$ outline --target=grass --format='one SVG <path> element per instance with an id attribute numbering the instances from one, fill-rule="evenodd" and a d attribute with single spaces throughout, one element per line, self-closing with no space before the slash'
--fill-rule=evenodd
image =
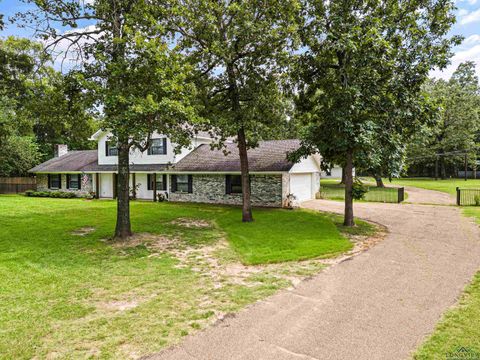
<path id="1" fill-rule="evenodd" d="M 240 209 L 231 207 L 141 202 L 133 202 L 131 207 L 133 230 L 138 233 L 148 233 L 160 239 L 173 239 L 178 252 L 160 251 L 143 243 L 125 247 L 112 246 L 107 239 L 111 236 L 115 218 L 115 202 L 72 199 L 29 198 L 17 196 L 0 196 L 0 331 L 0 352 L 2 359 L 57 358 L 137 358 L 178 342 L 182 337 L 213 322 L 220 315 L 235 311 L 248 304 L 270 295 L 279 289 L 290 285 L 291 275 L 307 276 L 317 272 L 324 266 L 318 259 L 299 262 L 293 260 L 324 257 L 351 249 L 352 245 L 337 218 L 330 214 L 274 209 L 255 209 L 255 223 L 245 224 L 240 223 Z M 231 275 L 215 272 L 217 267 L 241 262 L 248 264 L 276 263 L 267 265 L 232 281 Z M 206 221 L 208 226 L 200 228 L 183 226 L 174 222 L 180 218 Z M 362 223 L 352 231 L 365 234 L 374 231 L 372 225 Z M 88 227 L 93 231 L 82 236 L 74 235 L 75 230 Z M 205 256 L 208 248 L 214 249 Z"/>
<path id="2" fill-rule="evenodd" d="M 367 186 L 369 191 L 365 195 L 363 201 L 372 202 L 379 202 L 398 203 L 398 190 L 395 188 L 388 188 L 390 187 L 380 188 L 374 186 L 364 185 Z M 344 200 L 345 196 L 345 188 L 343 184 L 339 184 L 338 179 L 321 179 L 320 195 L 322 199 L 337 200 Z"/>
<path id="3" fill-rule="evenodd" d="M 427 340 L 417 351 L 414 357 L 416 359 L 443 359 L 447 358 L 456 359 L 480 359 L 480 272 L 478 272 L 471 283 L 465 290 L 460 300 L 459 305 L 445 314 L 443 318 L 437 326 L 434 332 Z M 472 208 L 464 208 L 465 215 L 475 217 L 480 226 L 480 208 Z M 459 353 L 458 350 L 463 347 L 466 348 L 466 353 Z"/>
<path id="4" fill-rule="evenodd" d="M 431 178 L 404 178 L 400 179 L 395 179 L 391 182 L 395 185 L 416 187 L 430 190 L 434 190 L 443 192 L 455 195 L 457 187 L 464 188 L 480 188 L 480 179 L 470 179 L 466 181 L 462 179 L 435 180 Z M 388 185 L 388 179 L 385 184 Z"/>

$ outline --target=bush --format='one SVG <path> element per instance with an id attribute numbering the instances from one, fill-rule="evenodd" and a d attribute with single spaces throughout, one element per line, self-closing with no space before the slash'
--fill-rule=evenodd
<path id="1" fill-rule="evenodd" d="M 480 206 L 480 195 L 476 195 L 474 198 L 474 201 L 476 206 Z"/>
<path id="2" fill-rule="evenodd" d="M 31 197 L 40 197 L 61 198 L 73 198 L 77 197 L 75 193 L 71 192 L 57 191 L 39 191 L 27 190 L 25 193 L 26 196 Z"/>
<path id="3" fill-rule="evenodd" d="M 352 190 L 352 195 L 353 199 L 358 200 L 359 200 L 363 199 L 365 195 L 368 191 L 368 187 L 364 186 L 362 182 L 358 180 L 357 180 L 353 183 Z"/>

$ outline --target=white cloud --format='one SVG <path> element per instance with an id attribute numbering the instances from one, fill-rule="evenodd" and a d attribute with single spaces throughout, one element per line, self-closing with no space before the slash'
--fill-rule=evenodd
<path id="1" fill-rule="evenodd" d="M 457 0 L 457 3 L 468 3 L 470 5 L 475 5 L 477 2 L 477 0 Z"/>
<path id="2" fill-rule="evenodd" d="M 480 35 L 478 34 L 474 34 L 469 36 L 463 41 L 462 45 L 470 45 L 470 46 L 475 44 L 480 43 Z"/>
<path id="3" fill-rule="evenodd" d="M 460 23 L 461 25 L 465 25 L 474 22 L 480 22 L 480 9 L 477 9 L 477 10 L 470 12 L 460 16 Z"/>
<path id="4" fill-rule="evenodd" d="M 476 64 L 476 71 L 478 76 L 480 77 L 480 44 L 478 44 L 464 50 L 459 51 L 451 58 L 451 64 L 447 68 L 442 71 L 438 70 L 435 70 L 430 73 L 430 76 L 438 78 L 449 79 L 460 63 L 467 61 L 474 61 Z M 477 41 L 480 39 L 480 35 L 476 35 L 478 36 Z M 469 37 L 470 39 L 473 35 Z"/>
<path id="5" fill-rule="evenodd" d="M 461 9 L 458 10 L 458 16 L 461 17 L 462 17 L 468 14 L 470 12 L 466 9 L 461 8 Z"/>

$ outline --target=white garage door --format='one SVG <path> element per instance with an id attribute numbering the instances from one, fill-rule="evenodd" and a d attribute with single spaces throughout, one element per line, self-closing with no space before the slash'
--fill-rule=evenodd
<path id="1" fill-rule="evenodd" d="M 295 196 L 297 201 L 304 201 L 312 199 L 311 192 L 312 194 L 312 178 L 311 174 L 291 174 L 290 179 L 290 192 Z"/>

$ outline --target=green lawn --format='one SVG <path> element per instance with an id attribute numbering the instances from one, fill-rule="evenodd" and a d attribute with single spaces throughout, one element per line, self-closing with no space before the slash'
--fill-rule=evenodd
<path id="1" fill-rule="evenodd" d="M 378 188 L 378 187 L 366 184 L 365 186 L 367 186 L 369 191 L 365 195 L 363 201 L 374 202 L 379 202 L 398 203 L 398 190 L 395 188 L 391 188 L 387 187 L 383 188 Z M 338 179 L 322 179 L 321 182 L 320 192 L 320 196 L 322 199 L 339 200 L 344 200 L 345 196 L 345 189 L 344 185 L 340 184 Z"/>
<path id="2" fill-rule="evenodd" d="M 447 312 L 441 321 L 437 326 L 434 332 L 420 348 L 415 355 L 415 359 L 447 359 L 446 354 L 454 353 L 450 358 L 473 359 L 480 359 L 480 272 L 478 272 L 471 283 L 466 289 L 460 300 L 460 305 Z M 469 207 L 464 209 L 465 215 L 475 217 L 480 226 L 480 208 Z M 456 352 L 461 347 L 468 348 L 468 354 L 456 354 Z"/>
<path id="3" fill-rule="evenodd" d="M 29 198 L 17 196 L 0 196 L 0 330 L 0 352 L 2 359 L 58 358 L 122 358 L 139 357 L 173 344 L 190 332 L 206 326 L 220 315 L 234 311 L 289 285 L 291 276 L 307 276 L 319 271 L 324 266 L 318 259 L 295 263 L 290 260 L 324 257 L 351 249 L 352 244 L 345 236 L 338 217 L 299 210 L 255 209 L 255 223 L 241 224 L 240 209 L 231 207 L 141 202 L 132 202 L 133 231 L 145 234 L 139 241 L 123 246 L 115 246 L 109 242 L 115 219 L 115 202 L 68 199 Z M 357 232 L 372 231 L 372 226 L 361 222 Z M 272 264 L 254 268 L 242 267 L 239 262 L 246 264 Z M 81 236 L 76 233 L 80 228 L 90 230 Z M 202 227 L 185 226 L 198 221 Z M 220 272 L 232 266 L 235 271 Z M 245 274 L 238 276 L 239 265 Z M 167 252 L 165 244 L 174 244 Z"/>
<path id="4" fill-rule="evenodd" d="M 480 179 L 470 179 L 466 181 L 462 179 L 458 179 L 436 180 L 429 178 L 403 178 L 401 179 L 394 179 L 391 184 L 402 186 L 410 186 L 422 188 L 431 190 L 435 190 L 448 193 L 454 195 L 456 194 L 456 187 L 465 188 L 480 188 Z M 387 187 L 389 183 L 388 180 L 384 180 Z"/>

